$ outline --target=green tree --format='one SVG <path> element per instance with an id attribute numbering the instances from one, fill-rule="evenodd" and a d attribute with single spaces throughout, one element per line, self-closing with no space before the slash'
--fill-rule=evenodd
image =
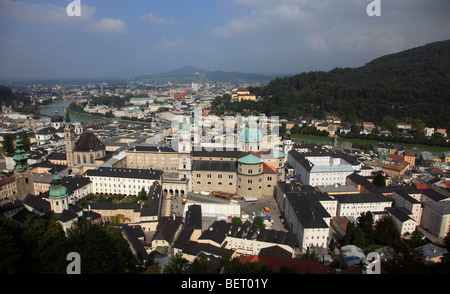
<path id="1" fill-rule="evenodd" d="M 386 215 L 381 218 L 375 223 L 374 237 L 374 241 L 379 244 L 384 245 L 391 246 L 400 240 L 400 233 L 397 227 L 393 218 L 388 215 Z"/>
<path id="2" fill-rule="evenodd" d="M 355 226 L 352 222 L 348 222 L 347 226 L 346 227 L 346 233 L 343 239 L 344 244 L 351 244 L 351 243 L 353 239 L 353 235 L 355 230 Z"/>
<path id="3" fill-rule="evenodd" d="M 443 255 L 442 262 L 443 263 L 450 264 L 450 230 L 449 230 L 443 240 L 443 244 L 444 244 L 443 248 L 446 249 L 447 252 Z"/>
<path id="4" fill-rule="evenodd" d="M 234 224 L 242 225 L 242 219 L 238 217 L 234 217 L 231 219 L 231 223 Z"/>
<path id="5" fill-rule="evenodd" d="M 23 147 L 25 151 L 29 151 L 30 150 L 30 146 L 31 144 L 29 136 L 26 132 L 22 132 L 22 134 L 20 135 L 23 145 Z"/>
<path id="6" fill-rule="evenodd" d="M 189 266 L 189 262 L 184 258 L 183 258 L 181 252 L 177 253 L 163 270 L 163 274 L 184 274 L 187 269 Z"/>
<path id="7" fill-rule="evenodd" d="M 191 273 L 194 274 L 208 274 L 208 267 L 209 263 L 207 257 L 203 254 L 202 254 L 196 258 L 195 259 L 192 263 L 190 267 Z"/>
<path id="8" fill-rule="evenodd" d="M 256 216 L 253 221 L 253 224 L 252 225 L 257 228 L 263 228 L 261 229 L 265 228 L 264 221 L 264 219 L 260 216 Z"/>
<path id="9" fill-rule="evenodd" d="M 430 269 L 425 268 L 425 262 L 423 252 L 414 248 L 409 246 L 404 240 L 398 239 L 392 246 L 394 250 L 394 254 L 385 264 L 386 269 L 389 273 L 396 274 L 414 274 L 423 273 Z"/>
<path id="10" fill-rule="evenodd" d="M 139 192 L 137 196 L 138 200 L 142 201 L 146 201 L 147 199 L 147 192 L 146 192 L 144 187 L 143 186 L 140 192 Z"/>
<path id="11" fill-rule="evenodd" d="M 334 237 L 333 239 L 332 237 L 329 245 L 329 249 L 330 251 L 334 251 L 336 247 L 335 241 Z"/>
<path id="12" fill-rule="evenodd" d="M 352 244 L 353 244 L 358 247 L 363 248 L 365 248 L 367 244 L 365 235 L 363 231 L 360 227 L 357 227 L 354 232 L 352 240 Z"/>
<path id="13" fill-rule="evenodd" d="M 8 134 L 4 134 L 6 135 L 3 135 L 2 148 L 3 153 L 7 156 L 11 156 L 14 155 L 15 149 L 14 144 L 14 140 L 12 136 Z"/>
<path id="14" fill-rule="evenodd" d="M 50 221 L 37 216 L 32 215 L 27 217 L 26 221 L 24 223 L 24 231 L 22 235 L 22 243 L 30 250 L 25 254 L 29 254 L 29 266 L 27 270 L 31 273 L 48 274 L 58 274 L 65 273 L 66 265 L 67 265 L 66 258 L 68 251 L 66 251 L 66 239 L 64 231 L 60 224 L 53 220 Z"/>
<path id="15" fill-rule="evenodd" d="M 290 130 L 291 134 L 300 134 L 301 130 L 301 129 L 298 124 L 295 124 Z"/>
<path id="16" fill-rule="evenodd" d="M 21 253 L 19 249 L 19 241 L 21 230 L 14 222 L 0 214 L 0 246 L 1 250 L 0 257 L 0 274 L 13 274 L 20 273 L 20 267 L 19 263 L 21 259 Z"/>
<path id="17" fill-rule="evenodd" d="M 367 245 L 371 244 L 373 242 L 374 226 L 374 219 L 373 214 L 369 211 L 367 212 L 363 212 L 360 217 L 358 217 L 357 222 L 357 226 L 361 229 L 364 234 L 365 240 Z"/>
<path id="18" fill-rule="evenodd" d="M 425 123 L 420 119 L 414 119 L 412 123 L 412 129 L 414 136 L 414 138 L 419 139 L 423 138 L 425 134 Z"/>
<path id="19" fill-rule="evenodd" d="M 242 263 L 238 257 L 231 258 L 228 256 L 223 256 L 221 260 L 221 264 L 223 271 L 224 274 L 258 274 L 267 273 L 264 265 L 259 264 L 261 263 L 255 262 L 248 262 Z"/>
<path id="20" fill-rule="evenodd" d="M 383 128 L 383 129 L 388 130 L 392 132 L 392 134 L 398 134 L 397 121 L 395 118 L 388 116 L 384 116 L 382 119 L 381 124 Z"/>
<path id="21" fill-rule="evenodd" d="M 386 185 L 386 181 L 384 176 L 380 173 L 379 173 L 374 177 L 373 184 L 379 187 L 385 187 Z"/>
<path id="22" fill-rule="evenodd" d="M 131 273 L 135 271 L 135 261 L 126 241 L 122 237 L 118 229 L 105 228 L 98 225 L 86 222 L 76 222 L 68 232 L 68 242 L 67 249 L 71 252 L 79 252 L 81 259 L 81 274 L 118 274 Z"/>

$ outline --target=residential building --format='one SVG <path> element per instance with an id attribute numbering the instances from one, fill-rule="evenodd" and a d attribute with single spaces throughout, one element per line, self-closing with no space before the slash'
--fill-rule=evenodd
<path id="1" fill-rule="evenodd" d="M 418 223 L 412 218 L 411 217 L 411 213 L 406 209 L 402 207 L 397 207 L 393 208 L 389 207 L 385 209 L 391 217 L 392 216 L 400 233 L 400 235 L 408 234 L 412 234 L 415 230 Z"/>
<path id="2" fill-rule="evenodd" d="M 356 220 L 361 214 L 369 211 L 374 214 L 374 221 L 376 221 L 377 217 L 376 213 L 383 213 L 385 209 L 392 206 L 393 201 L 379 193 L 367 193 L 363 194 L 358 194 L 336 195 L 332 196 L 338 201 L 337 208 L 337 215 L 340 216 L 351 217 Z"/>
<path id="3" fill-rule="evenodd" d="M 143 189 L 147 192 L 156 180 L 157 181 L 161 182 L 162 172 L 158 170 L 149 170 L 116 168 L 100 167 L 96 169 L 88 170 L 84 175 L 92 181 L 92 192 L 102 194 L 113 194 L 132 195 L 136 195 Z"/>
<path id="4" fill-rule="evenodd" d="M 306 147 L 306 151 L 296 147 L 288 153 L 287 162 L 292 168 L 296 177 L 305 185 L 319 186 L 336 185 L 345 185 L 347 176 L 361 169 L 362 165 L 357 160 L 342 152 L 338 151 L 332 151 L 323 147 L 317 146 L 310 147 L 312 148 Z M 301 150 L 300 152 L 296 150 Z"/>
<path id="5" fill-rule="evenodd" d="M 439 202 L 433 201 L 429 201 L 423 202 L 423 209 L 421 221 L 420 226 L 426 230 L 426 232 L 437 238 L 441 239 L 445 237 L 449 230 L 450 226 L 450 201 L 440 201 Z"/>

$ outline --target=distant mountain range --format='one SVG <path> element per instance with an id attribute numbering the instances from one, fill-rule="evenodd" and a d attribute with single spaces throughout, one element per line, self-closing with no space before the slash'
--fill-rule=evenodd
<path id="1" fill-rule="evenodd" d="M 202 81 L 219 82 L 230 82 L 234 81 L 249 82 L 268 82 L 278 77 L 285 77 L 293 74 L 271 74 L 269 75 L 253 73 L 246 73 L 234 71 L 230 72 L 218 71 L 209 71 L 191 66 L 187 66 L 182 68 L 163 72 L 156 74 L 149 74 L 139 75 L 134 77 L 135 80 L 147 79 L 157 81 L 161 81 L 165 80 L 170 81 L 198 82 Z"/>

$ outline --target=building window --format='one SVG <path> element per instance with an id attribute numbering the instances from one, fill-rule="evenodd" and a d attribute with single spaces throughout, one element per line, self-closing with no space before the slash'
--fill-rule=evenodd
<path id="1" fill-rule="evenodd" d="M 248 184 L 252 184 L 252 180 L 250 178 L 248 181 Z"/>

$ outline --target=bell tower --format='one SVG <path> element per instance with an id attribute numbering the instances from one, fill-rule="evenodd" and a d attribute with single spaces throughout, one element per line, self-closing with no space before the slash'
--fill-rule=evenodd
<path id="1" fill-rule="evenodd" d="M 32 176 L 33 176 L 28 164 L 27 161 L 29 157 L 25 152 L 22 141 L 18 134 L 15 143 L 15 155 L 12 157 L 15 163 L 14 170 L 14 175 L 16 183 L 16 187 L 17 195 L 18 199 L 22 200 L 29 194 L 34 194 L 34 186 Z"/>
<path id="2" fill-rule="evenodd" d="M 71 123 L 70 118 L 70 116 L 68 112 L 66 114 L 65 127 L 64 131 L 65 135 L 66 155 L 68 168 L 71 169 L 74 165 L 74 158 L 73 154 L 75 142 L 74 139 L 74 127 Z"/>

